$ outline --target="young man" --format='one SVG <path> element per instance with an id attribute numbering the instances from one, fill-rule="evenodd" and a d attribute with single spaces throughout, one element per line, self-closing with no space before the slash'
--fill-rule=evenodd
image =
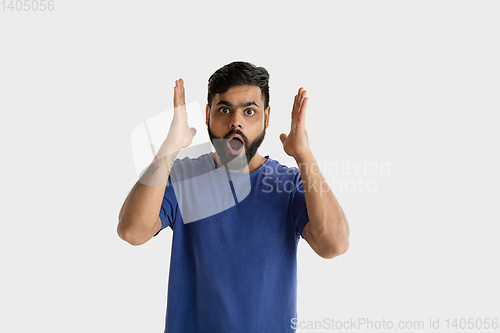
<path id="1" fill-rule="evenodd" d="M 291 129 L 289 134 L 281 133 L 280 138 L 285 152 L 296 160 L 298 168 L 289 168 L 267 156 L 263 157 L 257 151 L 264 138 L 270 119 L 269 93 L 269 75 L 266 69 L 244 62 L 233 62 L 217 70 L 209 79 L 206 112 L 206 122 L 210 138 L 216 151 L 194 158 L 174 159 L 181 149 L 189 146 L 196 131 L 188 126 L 183 81 L 179 78 L 174 89 L 174 115 L 168 135 L 154 160 L 126 199 L 119 216 L 118 233 L 121 238 L 133 245 L 143 244 L 164 228 L 170 227 L 173 231 L 165 332 L 292 332 L 292 319 L 296 317 L 296 254 L 298 242 L 301 236 L 306 240 L 317 254 L 324 258 L 332 258 L 345 252 L 348 248 L 349 226 L 340 206 L 324 179 L 310 149 L 305 128 L 305 117 L 307 102 L 306 91 L 301 87 L 294 99 L 291 115 Z"/>

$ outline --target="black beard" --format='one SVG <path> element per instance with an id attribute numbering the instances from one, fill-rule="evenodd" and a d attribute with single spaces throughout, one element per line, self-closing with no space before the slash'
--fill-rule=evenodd
<path id="1" fill-rule="evenodd" d="M 262 132 L 254 141 L 250 143 L 245 135 L 238 129 L 233 129 L 222 139 L 215 136 L 210 129 L 210 117 L 209 117 L 207 126 L 209 137 L 220 159 L 221 163 L 226 169 L 233 170 L 240 170 L 247 166 L 250 161 L 255 155 L 257 151 L 264 139 L 266 131 L 265 125 Z M 231 134 L 239 134 L 243 140 L 245 155 L 243 156 L 238 155 L 234 156 L 228 152 L 227 140 Z"/>

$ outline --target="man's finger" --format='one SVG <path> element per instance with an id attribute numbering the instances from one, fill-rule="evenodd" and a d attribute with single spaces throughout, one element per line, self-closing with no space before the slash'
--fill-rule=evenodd
<path id="1" fill-rule="evenodd" d="M 295 95 L 294 103 L 292 111 L 293 112 L 292 117 L 292 119 L 297 116 L 299 111 L 300 105 L 300 93 L 296 94 L 298 95 Z M 300 92 L 300 89 L 299 90 Z"/>
<path id="2" fill-rule="evenodd" d="M 280 139 L 283 144 L 286 140 L 287 138 L 287 135 L 284 133 L 283 132 L 280 136 Z"/>
<path id="3" fill-rule="evenodd" d="M 308 97 L 305 97 L 303 101 L 299 115 L 298 120 L 302 122 L 305 121 L 305 116 L 308 100 L 309 100 Z"/>
<path id="4" fill-rule="evenodd" d="M 174 91 L 174 95 L 173 99 L 174 103 L 174 107 L 176 107 L 178 103 L 177 102 L 177 94 L 178 96 L 177 89 L 177 81 L 175 82 Z"/>
<path id="5" fill-rule="evenodd" d="M 300 112 L 298 115 L 296 123 L 296 125 L 300 131 L 305 130 L 305 116 L 306 112 L 305 112 L 307 107 L 308 97 L 305 97 L 302 104 Z"/>
<path id="6" fill-rule="evenodd" d="M 297 108 L 297 95 L 295 95 L 294 101 L 292 106 L 291 119 L 293 119 L 295 115 Z"/>
<path id="7" fill-rule="evenodd" d="M 306 99 L 306 95 L 307 91 L 305 90 L 303 90 L 301 96 L 300 102 L 299 113 L 302 111 L 304 100 Z"/>

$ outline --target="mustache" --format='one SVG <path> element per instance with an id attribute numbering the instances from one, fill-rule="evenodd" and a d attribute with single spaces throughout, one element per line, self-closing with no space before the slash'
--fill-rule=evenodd
<path id="1" fill-rule="evenodd" d="M 224 137 L 224 139 L 226 139 L 233 134 L 237 134 L 241 136 L 244 141 L 245 144 L 248 144 L 248 140 L 246 136 L 238 129 L 233 129 L 227 133 Z"/>

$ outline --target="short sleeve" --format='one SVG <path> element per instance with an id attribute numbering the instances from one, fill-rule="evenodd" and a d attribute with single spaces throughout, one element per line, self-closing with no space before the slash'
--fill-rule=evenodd
<path id="1" fill-rule="evenodd" d="M 162 203 L 159 214 L 160 219 L 162 224 L 162 228 L 154 236 L 158 235 L 159 232 L 169 226 L 173 231 L 173 223 L 175 219 L 178 206 L 177 200 L 175 196 L 175 192 L 171 183 L 170 176 L 165 190 L 165 191 Z"/>
<path id="2" fill-rule="evenodd" d="M 301 236 L 302 238 L 302 233 L 305 226 L 309 221 L 309 219 L 306 205 L 304 191 L 300 173 L 297 169 L 295 177 L 295 182 L 293 204 L 293 208 L 294 218 L 296 230 L 296 237 L 298 241 Z"/>

